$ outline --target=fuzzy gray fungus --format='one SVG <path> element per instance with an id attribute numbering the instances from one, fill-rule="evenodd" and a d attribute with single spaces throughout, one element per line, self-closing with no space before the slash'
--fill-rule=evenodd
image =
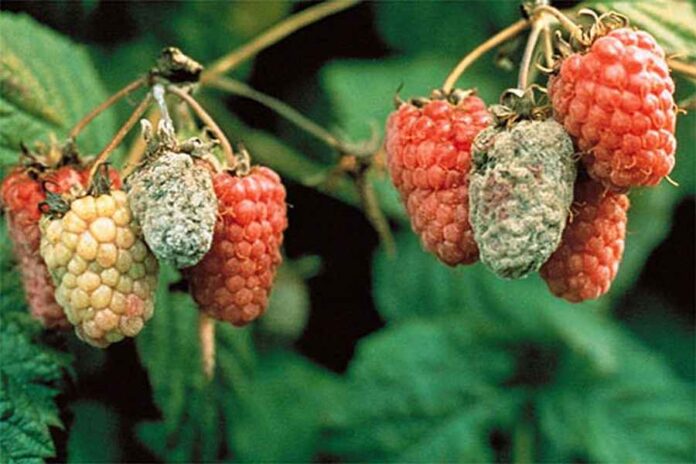
<path id="1" fill-rule="evenodd" d="M 179 268 L 189 267 L 198 263 L 211 247 L 217 214 L 217 199 L 214 192 L 210 172 L 189 154 L 165 150 L 162 154 L 147 163 L 127 179 L 128 198 L 134 215 L 141 225 L 145 240 L 157 258 L 171 262 Z"/>
<path id="2" fill-rule="evenodd" d="M 479 247 L 481 261 L 501 277 L 513 279 L 523 277 L 539 269 L 559 245 L 572 201 L 576 171 L 572 141 L 561 125 L 552 120 L 519 122 L 509 129 L 492 127 L 484 130 L 475 139 L 472 150 L 473 163 L 470 179 L 470 217 L 475 239 Z"/>

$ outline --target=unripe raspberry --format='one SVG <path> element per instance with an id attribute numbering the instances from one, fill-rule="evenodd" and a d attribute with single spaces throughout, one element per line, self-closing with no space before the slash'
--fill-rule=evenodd
<path id="1" fill-rule="evenodd" d="M 551 76 L 548 87 L 553 106 L 555 117 L 577 141 L 578 148 L 583 152 L 583 161 L 591 177 L 616 190 L 625 190 L 630 187 L 655 185 L 673 169 L 676 144 L 674 134 L 676 123 L 676 108 L 673 95 L 675 89 L 663 50 L 647 32 L 620 27 L 597 39 L 586 52 L 573 54 L 564 59 L 557 74 Z"/>
<path id="2" fill-rule="evenodd" d="M 572 216 L 564 232 L 560 246 L 543 266 L 540 273 L 552 293 L 571 302 L 579 302 L 600 297 L 608 291 L 616 275 L 623 252 L 629 202 L 627 195 L 610 191 L 600 184 L 589 179 L 576 183 L 575 196 L 572 208 Z"/>
<path id="3" fill-rule="evenodd" d="M 64 309 L 69 321 L 74 325 L 78 336 L 92 345 L 102 348 L 127 336 L 132 337 L 138 334 L 146 321 L 151 318 L 154 308 L 154 293 L 157 282 L 158 263 L 143 241 L 137 224 L 132 217 L 124 191 L 114 190 L 98 196 L 86 195 L 71 202 L 70 209 L 60 218 L 43 217 L 41 221 L 41 254 L 56 285 L 55 299 Z"/>
<path id="4" fill-rule="evenodd" d="M 253 167 L 248 175 L 238 177 L 225 172 L 215 175 L 213 182 L 218 201 L 219 210 L 212 247 L 200 263 L 190 269 L 190 278 L 192 294 L 202 310 L 212 317 L 239 326 L 245 325 L 258 317 L 265 311 L 276 271 L 282 260 L 280 250 L 287 221 L 285 198 L 285 189 L 276 173 L 266 167 Z"/>
<path id="5" fill-rule="evenodd" d="M 435 98 L 431 100 L 417 100 L 403 103 L 389 117 L 386 130 L 386 149 L 390 174 L 411 219 L 412 228 L 420 237 L 424 247 L 448 265 L 469 264 L 478 260 L 478 252 L 469 221 L 469 172 L 471 164 L 470 146 L 477 134 L 491 122 L 491 117 L 480 98 L 458 90 L 449 98 Z"/>
<path id="6" fill-rule="evenodd" d="M 145 240 L 155 255 L 161 260 L 170 261 L 178 268 L 188 267 L 197 264 L 210 249 L 218 209 L 209 167 L 202 159 L 182 150 L 172 147 L 165 147 L 162 152 L 155 155 L 127 179 L 128 196 L 133 214 L 141 225 Z"/>
<path id="7" fill-rule="evenodd" d="M 558 246 L 572 200 L 573 186 L 576 176 L 572 141 L 561 125 L 550 119 L 545 121 L 521 121 L 510 128 L 491 127 L 478 134 L 473 147 L 473 165 L 470 181 L 470 198 L 471 222 L 482 262 L 502 278 L 521 278 L 539 269 Z"/>
<path id="8" fill-rule="evenodd" d="M 55 289 L 43 260 L 39 254 L 40 237 L 39 222 L 41 215 L 40 206 L 46 199 L 45 189 L 56 194 L 63 194 L 82 190 L 85 184 L 84 179 L 85 171 L 81 171 L 79 166 L 67 165 L 54 169 L 31 167 L 32 168 L 19 167 L 12 170 L 2 183 L 0 199 L 6 214 L 9 233 L 15 256 L 18 262 L 26 297 L 31 314 L 47 328 L 69 328 L 69 323 L 61 307 L 55 302 L 54 293 Z M 118 174 L 112 170 L 110 176 L 115 185 L 120 185 Z"/>

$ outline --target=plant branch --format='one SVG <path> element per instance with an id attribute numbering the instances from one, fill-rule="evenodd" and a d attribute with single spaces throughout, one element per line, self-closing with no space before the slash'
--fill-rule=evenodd
<path id="1" fill-rule="evenodd" d="M 205 83 L 233 69 L 241 63 L 254 56 L 264 49 L 278 42 L 289 35 L 306 26 L 357 4 L 361 0 L 331 0 L 306 9 L 289 17 L 272 27 L 249 42 L 216 61 L 202 74 L 200 82 Z"/>
<path id="2" fill-rule="evenodd" d="M 531 67 L 537 43 L 544 26 L 543 22 L 538 18 L 536 18 L 533 23 L 532 29 L 529 35 L 521 62 L 519 68 L 518 82 L 517 87 L 522 90 L 527 89 L 530 67 Z"/>
<path id="3" fill-rule="evenodd" d="M 689 63 L 684 62 L 673 58 L 667 58 L 667 63 L 671 70 L 675 72 L 691 78 L 696 79 L 696 65 Z"/>
<path id="4" fill-rule="evenodd" d="M 186 92 L 175 86 L 171 85 L 167 87 L 167 91 L 175 95 L 187 103 L 206 126 L 210 128 L 222 146 L 223 151 L 227 162 L 230 168 L 234 168 L 237 164 L 237 160 L 232 149 L 231 144 L 223 132 L 214 120 L 194 98 Z"/>
<path id="5" fill-rule="evenodd" d="M 342 154 L 349 154 L 361 157 L 372 155 L 375 150 L 371 143 L 363 147 L 354 146 L 341 140 L 327 130 L 305 116 L 301 113 L 282 101 L 254 89 L 243 82 L 223 77 L 221 77 L 209 83 L 211 87 L 242 97 L 248 98 L 270 109 L 311 135 Z"/>
<path id="6" fill-rule="evenodd" d="M 535 7 L 532 13 L 535 17 L 541 13 L 548 13 L 557 19 L 563 28 L 567 30 L 571 35 L 574 38 L 578 39 L 582 37 L 582 29 L 563 13 L 558 9 L 548 5 L 543 4 Z"/>
<path id="7" fill-rule="evenodd" d="M 149 92 L 132 113 L 128 120 L 123 124 L 114 137 L 107 145 L 97 156 L 92 167 L 91 167 L 88 180 L 88 185 L 90 185 L 95 174 L 100 165 L 104 163 L 110 154 L 122 141 L 139 119 L 145 112 L 149 106 L 152 100 L 152 96 Z"/>
<path id="8" fill-rule="evenodd" d="M 140 162 L 147 149 L 147 143 L 143 137 L 136 137 L 129 150 L 121 170 L 122 177 L 125 178 L 133 172 Z M 152 124 L 152 127 L 156 127 L 160 117 L 159 109 L 153 108 L 147 116 L 148 121 Z"/>
<path id="9" fill-rule="evenodd" d="M 87 125 L 99 115 L 121 99 L 142 86 L 146 83 L 146 78 L 142 77 L 130 83 L 112 95 L 102 103 L 96 107 L 79 121 L 75 125 L 69 132 L 69 138 L 74 140 Z"/>
<path id="10" fill-rule="evenodd" d="M 216 350 L 215 333 L 215 320 L 206 315 L 204 312 L 199 312 L 199 326 L 198 330 L 201 352 L 202 367 L 205 378 L 209 381 L 213 378 L 215 367 L 215 354 Z"/>
<path id="11" fill-rule="evenodd" d="M 484 54 L 489 51 L 517 35 L 529 26 L 530 21 L 525 19 L 521 19 L 501 31 L 481 44 L 463 58 L 447 77 L 443 85 L 443 91 L 448 94 L 454 87 L 457 81 L 468 67 Z"/>

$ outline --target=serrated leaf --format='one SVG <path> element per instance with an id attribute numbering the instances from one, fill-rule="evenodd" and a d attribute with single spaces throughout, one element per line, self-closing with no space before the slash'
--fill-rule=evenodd
<path id="1" fill-rule="evenodd" d="M 696 456 L 696 398 L 693 388 L 678 380 L 661 360 L 622 334 L 614 335 L 622 346 L 617 370 L 609 375 L 598 375 L 587 369 L 583 360 L 572 356 L 564 359 L 560 376 L 552 387 L 540 393 L 537 405 L 542 433 L 549 444 L 545 458 L 554 461 L 562 461 L 579 458 L 591 461 L 648 463 L 669 462 L 692 462 Z"/>
<path id="2" fill-rule="evenodd" d="M 3 462 L 40 462 L 45 458 L 53 456 L 55 451 L 49 430 L 51 426 L 62 427 L 54 399 L 58 391 L 56 387 L 61 377 L 61 366 L 56 356 L 52 356 L 43 348 L 31 342 L 30 337 L 21 326 L 9 321 L 3 313 L 0 317 L 0 357 L 3 361 L 0 365 L 0 454 Z"/>
<path id="3" fill-rule="evenodd" d="M 633 25 L 639 26 L 652 34 L 663 48 L 669 53 L 673 53 L 693 58 L 696 54 L 694 47 L 696 43 L 696 9 L 691 1 L 662 1 L 638 1 L 634 2 L 622 1 L 594 3 L 589 4 L 603 12 L 614 10 L 627 16 Z"/>
<path id="4" fill-rule="evenodd" d="M 328 443 L 329 450 L 348 460 L 355 461 L 445 462 L 487 462 L 492 460 L 491 450 L 483 444 L 492 427 L 506 422 L 518 412 L 520 398 L 514 390 L 499 388 L 513 374 L 515 364 L 512 355 L 494 340 L 481 335 L 475 335 L 450 319 L 445 321 L 415 321 L 404 323 L 371 336 L 363 341 L 349 370 L 344 399 L 336 405 Z"/>
<path id="5" fill-rule="evenodd" d="M 48 142 L 51 134 L 60 139 L 66 136 L 71 126 L 107 97 L 89 58 L 85 51 L 65 38 L 25 16 L 2 12 L 0 16 L 0 48 L 3 52 L 0 58 L 0 170 L 16 162 L 18 158 L 20 141 L 30 145 L 38 141 Z M 113 112 L 107 111 L 78 138 L 79 145 L 87 153 L 94 153 L 109 141 L 114 131 Z"/>

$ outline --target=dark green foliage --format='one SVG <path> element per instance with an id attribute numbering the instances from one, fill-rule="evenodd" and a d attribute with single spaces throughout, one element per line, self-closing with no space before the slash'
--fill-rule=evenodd
<path id="1" fill-rule="evenodd" d="M 135 341 L 138 357 L 152 390 L 134 390 L 129 374 L 113 383 L 156 412 L 132 418 L 109 394 L 90 396 L 94 378 L 112 374 L 115 348 L 104 353 L 73 346 L 78 394 L 69 400 L 69 442 L 53 444 L 50 431 L 66 413 L 55 405 L 67 356 L 49 348 L 37 325 L 29 319 L 3 227 L 0 244 L 0 462 L 39 462 L 66 448 L 69 462 L 111 462 L 153 459 L 171 462 L 310 462 L 314 461 L 367 462 L 689 462 L 695 459 L 694 325 L 673 315 L 679 309 L 659 291 L 643 288 L 647 261 L 671 231 L 675 205 L 696 187 L 694 113 L 679 118 L 677 163 L 673 176 L 682 187 L 662 186 L 632 192 L 625 257 L 611 292 L 599 301 L 573 305 L 552 297 L 538 276 L 512 282 L 499 280 L 479 264 L 452 271 L 424 252 L 408 228 L 400 202 L 384 171 L 369 172 L 380 203 L 396 231 L 396 257 L 376 249 L 365 287 L 357 287 L 353 264 L 371 259 L 355 245 L 377 240 L 334 227 L 333 217 L 307 213 L 317 202 L 314 190 L 332 197 L 331 214 L 338 201 L 360 208 L 359 197 L 348 176 L 331 178 L 336 152 L 314 150 L 302 132 L 278 138 L 279 122 L 257 108 L 204 87 L 196 94 L 233 142 L 243 141 L 257 162 L 275 168 L 288 184 L 292 219 L 311 215 L 311 222 L 290 222 L 288 254 L 321 254 L 321 270 L 313 260 L 285 260 L 273 293 L 267 318 L 244 330 L 217 323 L 217 365 L 212 382 L 203 378 L 197 333 L 198 313 L 180 274 L 167 266 L 162 269 L 155 316 Z M 97 75 L 114 91 L 150 67 L 163 46 L 176 45 L 206 65 L 301 6 L 282 1 L 259 4 L 254 2 L 187 2 L 166 4 L 93 2 L 50 4 L 42 18 L 79 37 L 87 46 L 81 48 L 25 16 L 0 14 L 0 167 L 16 162 L 19 142 L 48 141 L 52 132 L 61 140 L 71 125 L 106 97 Z M 285 42 L 312 45 L 290 50 L 280 43 L 234 73 L 278 97 L 297 96 L 298 109 L 354 142 L 370 136 L 372 124 L 380 135 L 400 83 L 403 97 L 426 95 L 439 86 L 462 54 L 518 18 L 517 5 L 509 2 L 382 2 L 358 6 L 330 24 L 313 26 Z M 346 374 L 335 374 L 294 352 L 293 342 L 314 356 L 335 348 L 366 308 L 356 307 L 341 315 L 331 304 L 319 305 L 325 275 L 338 276 L 339 284 L 371 301 L 386 327 L 359 340 Z M 694 48 L 688 5 L 655 16 L 648 4 L 627 6 L 673 53 Z M 481 59 L 459 82 L 460 88 L 475 88 L 489 104 L 516 81 L 516 74 L 496 67 L 494 53 Z M 90 154 L 100 149 L 114 133 L 117 112 L 123 120 L 133 105 L 121 104 L 91 125 L 78 141 Z M 350 29 L 350 41 L 371 40 L 365 51 L 331 38 L 343 27 Z M 677 79 L 677 102 L 694 95 L 693 82 Z M 114 38 L 99 35 L 105 19 L 124 22 Z M 670 261 L 676 267 L 657 269 L 672 277 L 683 271 L 681 254 Z M 304 236 L 345 252 L 340 261 Z M 510 43 L 505 61 L 517 63 L 522 52 Z M 322 333 L 321 318 L 338 321 L 331 332 Z M 324 344 L 317 350 L 302 340 L 309 333 Z"/>

